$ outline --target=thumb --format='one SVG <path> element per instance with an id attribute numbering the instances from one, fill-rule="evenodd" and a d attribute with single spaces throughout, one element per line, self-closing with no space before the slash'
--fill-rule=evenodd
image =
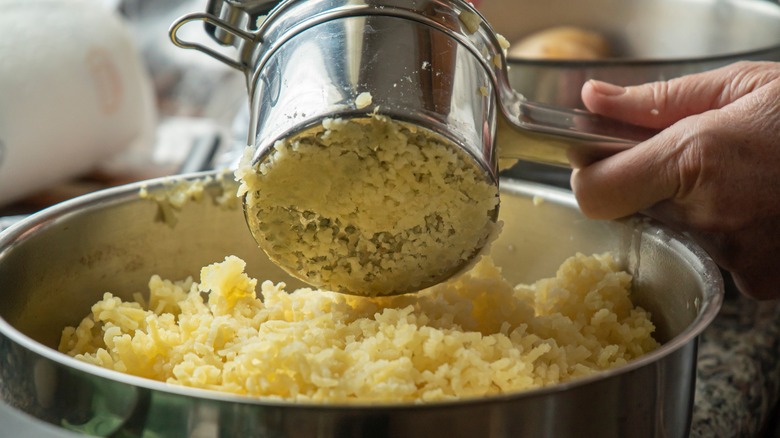
<path id="1" fill-rule="evenodd" d="M 626 216 L 648 208 L 665 199 L 673 198 L 678 192 L 681 184 L 679 163 L 687 161 L 681 158 L 692 140 L 690 131 L 678 125 L 674 125 L 646 141 L 631 148 L 582 168 L 574 170 L 571 176 L 571 186 L 582 212 L 588 217 L 595 219 L 613 219 Z"/>
<path id="2" fill-rule="evenodd" d="M 623 87 L 591 79 L 584 85 L 581 93 L 584 104 L 592 112 L 633 124 L 656 129 L 663 129 L 686 117 L 723 107 L 750 93 L 768 83 L 776 76 L 776 70 L 770 63 L 754 62 L 739 62 L 725 67 L 701 73 L 689 75 L 667 81 L 649 83 L 636 86 Z"/>

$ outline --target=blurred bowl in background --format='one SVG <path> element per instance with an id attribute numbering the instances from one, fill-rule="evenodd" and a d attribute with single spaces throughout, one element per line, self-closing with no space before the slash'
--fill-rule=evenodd
<path id="1" fill-rule="evenodd" d="M 578 60 L 509 58 L 509 81 L 516 90 L 532 101 L 573 108 L 584 108 L 580 95 L 583 84 L 592 78 L 623 85 L 632 85 L 668 79 L 713 69 L 742 60 L 780 61 L 780 3 L 762 0 L 485 0 L 478 5 L 481 12 L 498 33 L 514 44 L 532 33 L 559 26 L 572 26 L 597 32 L 605 37 L 614 56 L 602 59 Z M 505 171 L 504 175 L 569 189 L 570 170 L 521 161 Z"/>
<path id="2" fill-rule="evenodd" d="M 489 0 L 481 3 L 480 10 L 496 31 L 513 43 L 534 32 L 561 25 L 574 26 L 595 31 L 603 35 L 611 46 L 614 57 L 594 60 L 510 59 L 510 81 L 514 88 L 530 100 L 569 107 L 583 108 L 580 93 L 582 85 L 591 78 L 626 85 L 662 80 L 712 69 L 741 60 L 763 60 L 780 61 L 780 4 L 763 0 L 525 0 Z"/>

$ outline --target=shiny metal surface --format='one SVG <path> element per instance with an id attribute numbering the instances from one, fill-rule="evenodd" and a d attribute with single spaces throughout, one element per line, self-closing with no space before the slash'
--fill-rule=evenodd
<path id="1" fill-rule="evenodd" d="M 0 424 L 2 424 L 2 431 L 0 431 L 0 436 L 5 438 L 20 437 L 51 438 L 77 438 L 83 435 L 60 428 L 44 422 L 30 416 L 25 413 L 4 404 L 0 398 Z"/>
<path id="2" fill-rule="evenodd" d="M 251 104 L 252 120 L 250 126 L 251 144 L 257 146 L 256 158 L 260 161 L 277 140 L 314 125 L 329 117 L 355 118 L 368 117 L 375 111 L 401 121 L 424 127 L 464 148 L 490 178 L 496 182 L 496 163 L 492 148 L 492 131 L 486 128 L 497 116 L 492 96 L 482 96 L 479 87 L 490 86 L 491 79 L 479 62 L 464 46 L 440 31 L 411 20 L 385 15 L 368 15 L 334 19 L 302 30 L 277 48 L 254 73 Z M 356 107 L 355 100 L 361 92 L 371 92 L 372 104 L 362 110 Z"/>
<path id="3" fill-rule="evenodd" d="M 584 108 L 579 94 L 582 86 L 589 79 L 599 79 L 623 85 L 630 85 L 667 79 L 712 69 L 741 60 L 761 60 L 780 61 L 780 3 L 762 0 L 530 0 L 487 0 L 480 3 L 480 10 L 494 28 L 512 43 L 533 32 L 558 25 L 574 25 L 598 31 L 606 37 L 617 56 L 611 59 L 584 61 L 510 59 L 509 81 L 516 90 L 532 101 L 573 108 Z"/>
<path id="4" fill-rule="evenodd" d="M 701 250 L 686 239 L 639 217 L 616 223 L 584 219 L 569 192 L 508 180 L 501 180 L 503 232 L 491 252 L 512 282 L 529 282 L 552 274 L 564 259 L 578 251 L 590 253 L 614 250 L 635 279 L 634 301 L 652 312 L 663 347 L 622 367 L 578 381 L 529 392 L 468 401 L 422 405 L 365 406 L 327 406 L 273 402 L 166 385 L 84 364 L 54 350 L 64 325 L 75 324 L 107 289 L 124 298 L 145 287 L 152 273 L 175 279 L 197 274 L 200 267 L 233 253 L 247 260 L 250 275 L 299 286 L 258 251 L 247 233 L 240 208 L 228 209 L 213 201 L 225 190 L 222 183 L 212 181 L 202 202 L 191 202 L 174 213 L 175 221 L 160 222 L 158 205 L 137 195 L 142 185 L 154 192 L 168 187 L 162 179 L 103 191 L 60 204 L 19 222 L 0 235 L 0 395 L 12 407 L 57 426 L 105 436 L 292 437 L 431 437 L 515 437 L 519 436 L 682 437 L 689 431 L 698 336 L 717 314 L 724 290 L 718 268 Z"/>
<path id="5" fill-rule="evenodd" d="M 483 103 L 488 112 L 475 107 L 460 109 L 473 112 L 473 116 L 497 114 L 497 119 L 484 118 L 483 151 L 481 160 L 490 166 L 494 155 L 562 166 L 577 165 L 613 154 L 651 136 L 654 133 L 564 108 L 583 108 L 579 93 L 585 81 L 594 78 L 626 85 L 666 79 L 722 66 L 740 60 L 780 60 L 780 4 L 763 0 L 650 0 L 524 1 L 498 0 L 481 3 L 480 10 L 491 24 L 483 20 L 477 30 L 464 28 L 457 18 L 462 13 L 476 13 L 461 0 L 441 1 L 368 0 L 355 2 L 342 0 L 284 1 L 271 10 L 268 18 L 258 29 L 251 28 L 259 10 L 275 3 L 261 0 L 233 1 L 229 11 L 240 10 L 241 21 L 231 12 L 227 23 L 208 13 L 184 17 L 172 29 L 171 36 L 180 46 L 201 49 L 177 40 L 175 29 L 188 20 L 201 19 L 240 39 L 238 61 L 207 49 L 203 51 L 245 72 L 254 108 L 253 120 L 264 117 L 257 108 L 295 118 L 302 126 L 329 112 L 346 115 L 358 88 L 385 88 L 406 78 L 405 91 L 430 96 L 432 87 L 440 95 L 487 86 L 489 93 Z M 505 60 L 493 33 L 494 29 L 512 41 L 534 31 L 557 25 L 576 25 L 596 30 L 607 36 L 619 57 L 593 61 Z M 335 97 L 309 101 L 291 101 L 261 94 L 257 77 L 278 75 L 276 70 L 266 67 L 266 59 L 272 56 L 276 58 L 273 64 L 284 66 L 276 81 L 285 81 L 283 74 L 300 69 L 308 70 L 307 78 L 344 98 L 342 111 L 335 107 L 311 108 Z M 329 66 L 311 65 L 303 53 L 296 58 L 291 47 L 276 55 L 276 48 L 295 40 L 302 29 L 309 29 L 308 43 L 298 42 L 297 49 L 309 48 L 313 37 L 324 34 L 325 29 L 314 29 L 326 21 L 344 19 L 343 26 L 333 25 L 327 30 L 345 32 L 342 40 L 317 40 L 315 53 Z M 438 32 L 443 33 L 432 41 L 449 40 L 458 46 L 457 54 L 434 74 L 445 75 L 437 84 L 424 80 L 431 75 L 415 63 L 429 51 L 441 50 L 427 37 Z M 395 33 L 377 31 L 363 22 L 371 16 L 395 17 L 420 32 Z M 281 129 L 266 132 L 268 127 L 260 121 L 250 133 L 249 144 L 267 144 Z M 425 119 L 421 112 L 432 103 L 404 102 L 397 92 L 394 100 L 407 116 Z M 474 74 L 456 76 L 457 71 L 470 71 L 477 63 L 490 77 L 492 86 L 468 82 Z M 469 127 L 454 123 L 445 126 L 441 134 L 451 134 L 457 141 Z M 387 70 L 383 78 L 376 74 L 356 76 L 357 69 L 383 70 L 371 64 L 379 64 Z M 448 117 L 441 108 L 436 108 L 437 119 L 421 124 L 426 127 Z M 224 2 L 212 1 L 209 9 L 215 13 Z M 417 37 L 414 51 L 403 43 Z M 382 46 L 382 52 L 360 51 Z M 346 44 L 366 38 L 371 43 Z M 479 151 L 483 144 L 465 147 Z M 351 69 L 338 69 L 346 63 Z"/>
<path id="6" fill-rule="evenodd" d="M 252 108 L 249 144 L 258 147 L 257 158 L 262 159 L 272 142 L 331 116 L 353 117 L 379 106 L 379 112 L 411 122 L 450 138 L 477 159 L 489 173 L 495 174 L 495 143 L 501 143 L 501 158 L 520 158 L 565 166 L 585 160 L 593 160 L 629 147 L 651 136 L 651 132 L 585 113 L 532 103 L 512 89 L 508 81 L 505 58 L 493 29 L 468 3 L 461 0 L 285 0 L 274 7 L 257 29 L 236 27 L 247 20 L 222 21 L 213 15 L 198 13 L 183 17 L 171 29 L 171 39 L 181 47 L 198 49 L 246 73 Z M 177 30 L 186 22 L 204 20 L 241 39 L 237 60 L 231 60 L 210 49 L 180 41 Z M 355 111 L 353 100 L 364 90 L 376 94 L 374 105 L 365 111 Z M 496 129 L 499 116 L 511 129 Z"/>
<path id="7" fill-rule="evenodd" d="M 493 185 L 498 183 L 498 158 L 525 159 L 562 166 L 579 165 L 628 148 L 649 137 L 652 133 L 587 113 L 532 104 L 512 89 L 507 79 L 506 61 L 495 32 L 470 4 L 460 0 L 284 0 L 269 10 L 255 30 L 252 13 L 224 22 L 213 15 L 200 13 L 184 17 L 171 27 L 171 39 L 182 47 L 199 49 L 246 73 L 250 104 L 250 121 L 247 143 L 255 148 L 254 163 L 265 162 L 279 139 L 288 138 L 321 124 L 325 118 L 367 118 L 376 113 L 426 129 L 449 140 Z M 203 20 L 236 37 L 238 56 L 233 61 L 204 47 L 183 42 L 176 36 L 180 27 L 191 20 Z M 407 272 L 388 275 L 385 295 L 408 293 Z M 449 276 L 471 261 L 464 257 L 458 265 L 436 267 Z M 371 94 L 371 105 L 358 107 L 357 97 L 366 92 Z M 430 274 L 420 288 L 431 286 L 443 276 Z M 305 272 L 310 266 L 300 269 L 288 259 L 290 272 Z M 268 250 L 266 239 L 257 236 L 262 249 Z M 482 247 L 476 246 L 465 253 L 476 255 Z M 244 5 L 270 2 L 235 2 Z M 377 216 L 386 212 L 368 212 Z"/>

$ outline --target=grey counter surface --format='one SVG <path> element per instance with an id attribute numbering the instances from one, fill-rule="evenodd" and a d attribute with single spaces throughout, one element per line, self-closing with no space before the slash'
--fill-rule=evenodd
<path id="1" fill-rule="evenodd" d="M 780 437 L 776 426 L 777 405 L 780 387 L 780 300 L 758 302 L 733 292 L 728 294 L 719 315 L 702 335 L 699 350 L 695 400 L 691 432 L 691 437 Z"/>

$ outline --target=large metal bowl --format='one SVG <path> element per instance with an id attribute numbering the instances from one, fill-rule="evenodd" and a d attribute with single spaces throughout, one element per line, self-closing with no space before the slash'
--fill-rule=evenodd
<path id="1" fill-rule="evenodd" d="M 475 400 L 420 405 L 344 406 L 273 402 L 175 386 L 126 375 L 80 362 L 55 350 L 63 326 L 76 324 L 106 290 L 128 299 L 131 292 L 144 290 L 151 273 L 174 279 L 197 274 L 199 268 L 233 253 L 247 260 L 251 276 L 297 284 L 266 259 L 252 241 L 239 208 L 227 208 L 214 201 L 223 189 L 222 183 L 210 182 L 204 200 L 189 203 L 162 222 L 157 203 L 138 197 L 139 184 L 103 191 L 60 204 L 33 216 L 0 235 L 0 393 L 6 405 L 59 427 L 108 436 L 335 437 L 392 437 L 647 436 L 679 437 L 688 434 L 692 409 L 698 336 L 716 315 L 724 292 L 718 269 L 706 254 L 683 237 L 640 218 L 616 222 L 586 220 L 569 192 L 504 179 L 501 215 L 506 225 L 492 252 L 512 282 L 528 282 L 553 274 L 563 260 L 578 251 L 586 253 L 614 251 L 634 277 L 633 301 L 651 311 L 663 347 L 626 365 L 581 380 L 537 390 Z M 163 179 L 146 183 L 151 191 L 167 189 Z"/>
<path id="2" fill-rule="evenodd" d="M 614 51 L 615 58 L 582 61 L 558 60 L 509 59 L 509 80 L 513 88 L 532 101 L 570 108 L 584 108 L 580 93 L 585 81 L 596 79 L 623 85 L 632 85 L 668 79 L 713 69 L 742 60 L 780 61 L 780 3 L 765 0 L 484 0 L 479 3 L 480 11 L 496 30 L 513 43 L 536 31 L 562 25 L 576 26 L 600 32 L 607 39 Z M 571 170 L 522 161 L 504 173 L 510 176 L 568 188 Z"/>
<path id="3" fill-rule="evenodd" d="M 761 60 L 780 61 L 780 3 L 762 0 L 485 0 L 480 3 L 480 11 L 496 30 L 512 42 L 539 30 L 562 25 L 579 26 L 599 32 L 606 37 L 615 53 L 615 58 L 583 61 L 512 59 L 509 73 L 512 86 L 530 100 L 568 107 L 583 108 L 580 93 L 583 83 L 593 78 L 626 85 L 662 80 L 712 69 L 741 60 Z"/>

